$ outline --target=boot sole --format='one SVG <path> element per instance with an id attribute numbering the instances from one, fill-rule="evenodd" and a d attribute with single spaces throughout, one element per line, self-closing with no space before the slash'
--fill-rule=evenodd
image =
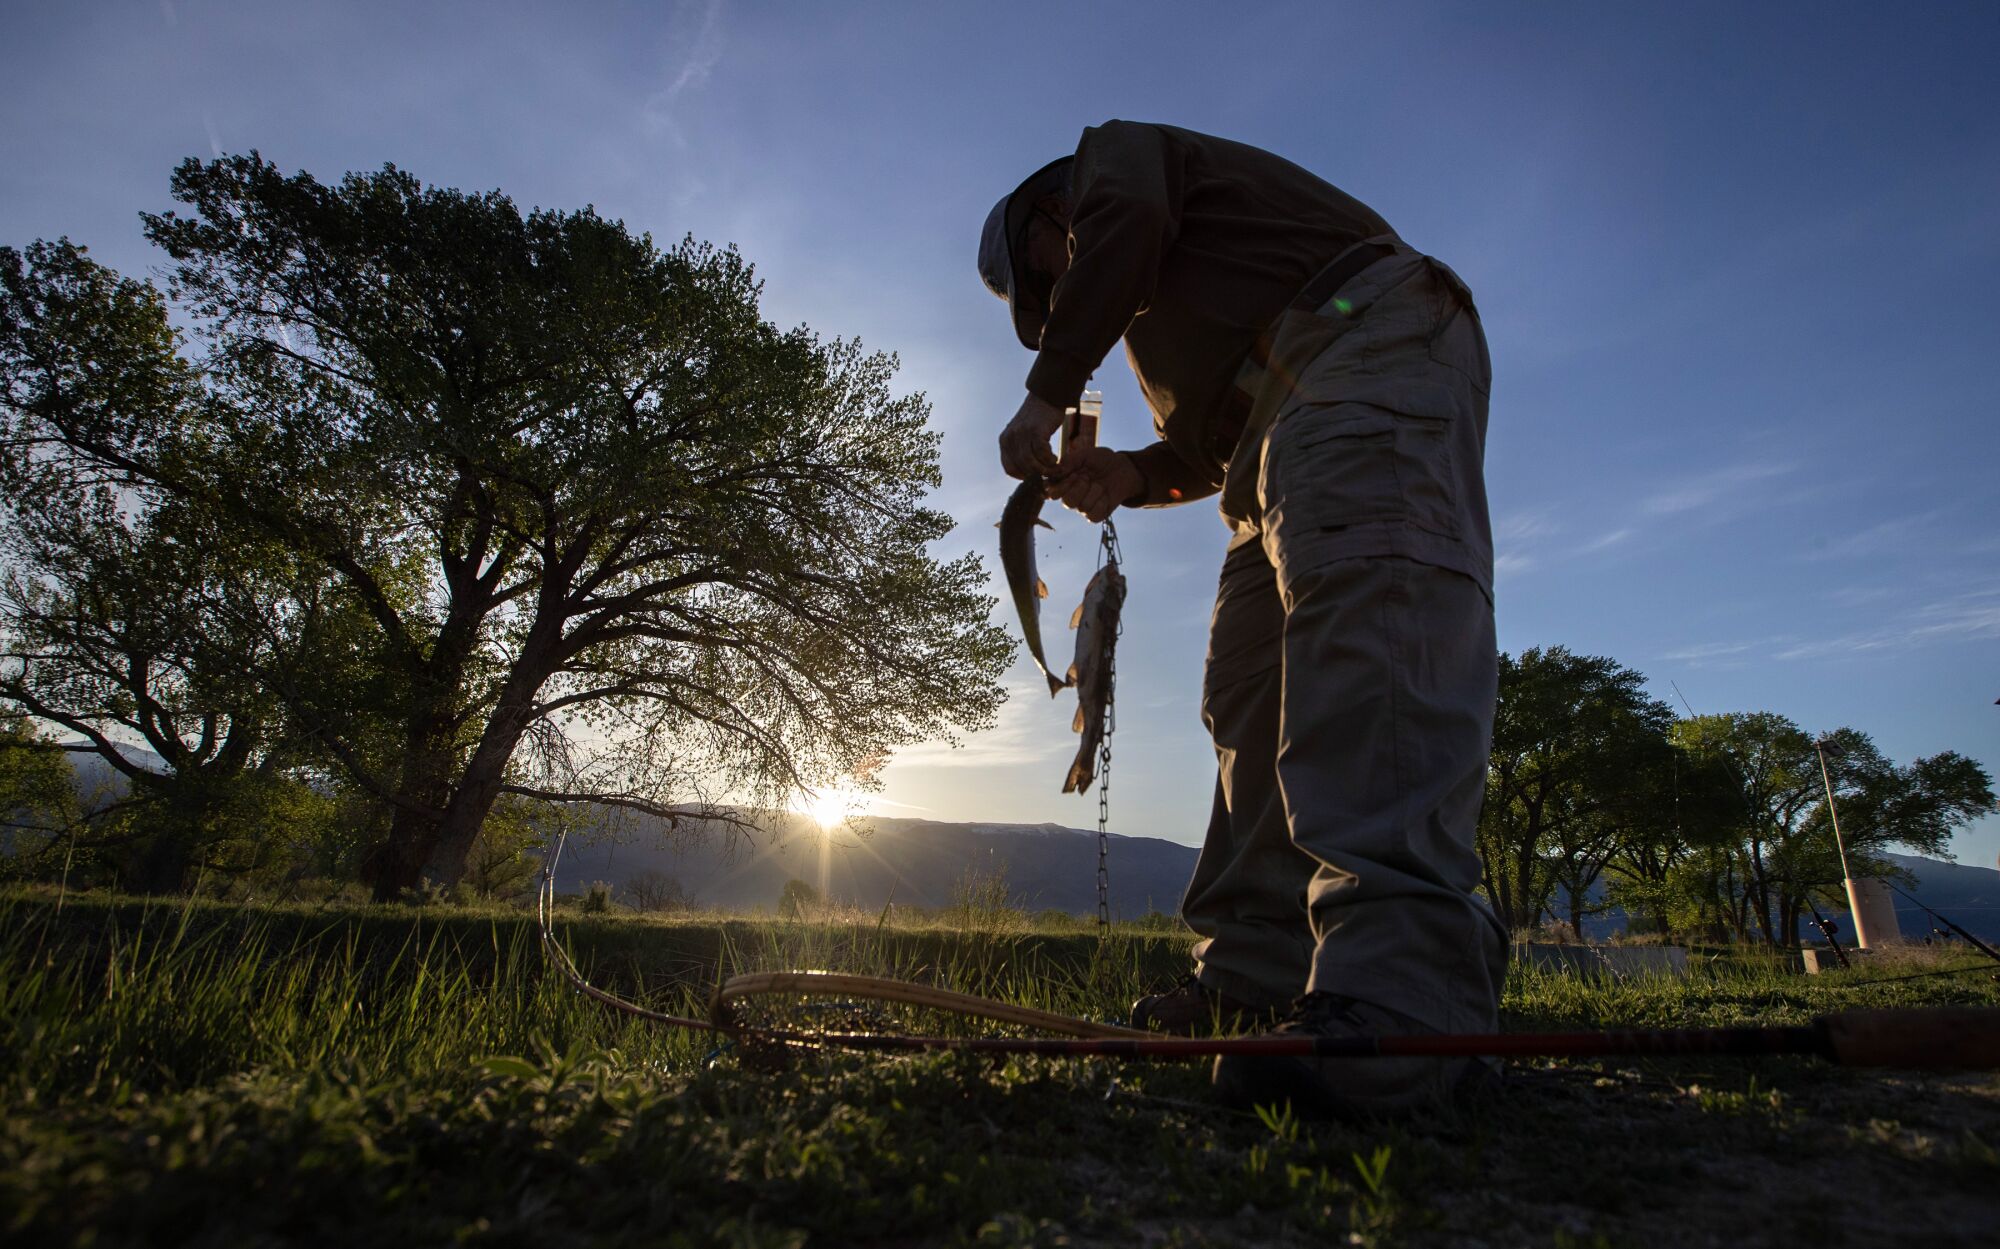
<path id="1" fill-rule="evenodd" d="M 1222 1103 L 1240 1110 L 1289 1104 L 1299 1118 L 1316 1121 L 1365 1122 L 1406 1117 L 1416 1111 L 1462 1102 L 1485 1094 L 1499 1085 L 1499 1073 L 1483 1061 L 1464 1059 L 1341 1059 L 1337 1069 L 1352 1074 L 1357 1087 L 1346 1093 L 1335 1087 L 1311 1062 L 1289 1057 L 1259 1057 L 1220 1055 L 1212 1066 L 1212 1086 Z M 1448 1064 L 1464 1064 L 1453 1074 L 1443 1067 Z"/>

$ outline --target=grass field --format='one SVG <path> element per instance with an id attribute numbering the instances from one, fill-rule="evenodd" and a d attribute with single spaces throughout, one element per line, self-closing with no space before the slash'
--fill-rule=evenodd
<path id="1" fill-rule="evenodd" d="M 0 894 L 0 1030 L 6 1087 L 0 1130 L 0 1237 L 17 1244 L 918 1245 L 1991 1245 L 2000 1227 L 2000 1078 L 1840 1070 L 1801 1059 L 1516 1064 L 1503 1092 L 1472 1107 L 1403 1126 L 1317 1128 L 1220 1110 L 1207 1100 L 1205 1068 L 1070 1060 L 814 1055 L 770 1071 L 698 1033 L 661 1030 L 583 1000 L 544 968 L 531 918 L 512 912 L 166 904 L 16 890 Z M 904 977 L 1091 1018 L 1117 1019 L 1133 996 L 1183 969 L 1181 935 L 910 929 L 872 922 L 674 921 L 564 914 L 560 931 L 594 981 L 696 1015 L 719 973 L 804 966 Z M 1889 982 L 1913 963 L 1808 979 L 1752 957 L 1712 954 L 1684 981 L 1586 982 L 1514 971 L 1503 1008 L 1508 1029 L 1794 1022 L 1848 1006 L 2000 1003 L 1991 973 Z M 953 1022 L 900 1010 L 821 1002 L 777 1008 L 789 1024 L 941 1029 Z"/>

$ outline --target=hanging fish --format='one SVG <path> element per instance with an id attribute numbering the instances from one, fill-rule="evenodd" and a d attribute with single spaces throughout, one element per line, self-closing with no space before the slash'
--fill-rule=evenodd
<path id="1" fill-rule="evenodd" d="M 1063 793 L 1084 792 L 1094 779 L 1105 725 L 1105 712 L 1111 698 L 1114 654 L 1126 584 L 1115 560 L 1107 550 L 1106 563 L 1095 573 L 1069 623 L 1076 632 L 1075 657 L 1067 672 L 1067 682 L 1078 690 L 1078 708 L 1071 728 L 1082 735 L 1077 754 L 1064 783 Z"/>
<path id="2" fill-rule="evenodd" d="M 1039 622 L 1040 600 L 1048 596 L 1048 588 L 1036 572 L 1034 527 L 1053 528 L 1039 517 L 1045 499 L 1043 478 L 1032 473 L 1022 481 L 1008 501 L 997 527 L 1000 531 L 1001 563 L 1019 616 L 1028 651 L 1046 677 L 1052 699 L 1068 684 L 1053 674 L 1044 655 Z"/>

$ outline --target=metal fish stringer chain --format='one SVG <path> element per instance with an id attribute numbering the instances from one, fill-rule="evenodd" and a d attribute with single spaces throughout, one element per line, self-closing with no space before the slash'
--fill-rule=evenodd
<path id="1" fill-rule="evenodd" d="M 1112 644 L 1107 655 L 1106 691 L 1103 732 L 1100 742 L 1098 764 L 1098 861 L 1096 877 L 1098 909 L 1098 932 L 1101 939 L 1109 936 L 1110 925 L 1108 856 L 1109 780 L 1112 757 L 1112 739 L 1115 732 L 1116 642 L 1122 634 L 1122 614 L 1113 632 Z M 1114 566 L 1122 565 L 1122 552 L 1114 523 L 1107 518 L 1101 530 L 1101 562 L 1108 561 Z"/>

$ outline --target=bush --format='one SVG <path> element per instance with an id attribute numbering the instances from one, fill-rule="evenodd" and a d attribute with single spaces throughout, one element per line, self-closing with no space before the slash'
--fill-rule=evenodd
<path id="1" fill-rule="evenodd" d="M 803 880 L 794 878 L 788 880 L 782 889 L 778 903 L 778 913 L 781 918 L 791 920 L 805 920 L 821 905 L 822 900 L 818 890 Z"/>
<path id="2" fill-rule="evenodd" d="M 1149 907 L 1147 913 L 1130 923 L 1141 932 L 1160 933 L 1187 931 L 1178 913 L 1166 913 Z"/>

